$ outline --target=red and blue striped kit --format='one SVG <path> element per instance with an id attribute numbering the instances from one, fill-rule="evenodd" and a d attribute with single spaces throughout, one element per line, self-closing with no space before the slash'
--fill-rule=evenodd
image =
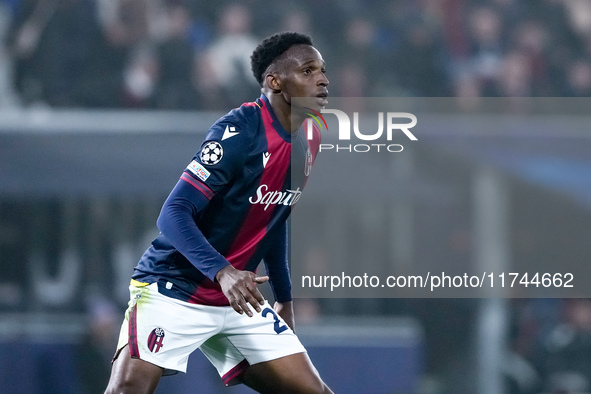
<path id="1" fill-rule="evenodd" d="M 188 302 L 219 306 L 229 305 L 215 278 L 216 273 L 229 263 L 238 269 L 254 271 L 263 259 L 267 266 L 273 290 L 278 301 L 283 302 L 291 299 L 291 283 L 289 279 L 287 221 L 291 208 L 300 198 L 320 145 L 320 133 L 315 124 L 312 140 L 307 139 L 307 120 L 297 133 L 291 135 L 279 123 L 267 98 L 263 95 L 254 102 L 245 103 L 218 120 L 210 129 L 200 149 L 182 174 L 179 181 L 164 204 L 157 224 L 161 233 L 143 255 L 135 269 L 133 280 L 150 283 L 157 282 L 160 293 Z"/>

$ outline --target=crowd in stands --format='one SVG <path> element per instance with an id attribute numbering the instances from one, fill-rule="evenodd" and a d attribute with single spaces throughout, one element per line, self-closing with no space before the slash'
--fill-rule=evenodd
<path id="1" fill-rule="evenodd" d="M 173 109 L 178 110 L 224 110 L 258 96 L 258 86 L 250 74 L 249 55 L 261 39 L 277 31 L 290 30 L 310 33 L 327 61 L 327 73 L 332 82 L 331 95 L 346 97 L 377 97 L 404 96 L 426 97 L 585 96 L 591 94 L 591 2 L 584 0 L 345 0 L 303 0 L 299 2 L 256 0 L 236 2 L 216 2 L 201 0 L 0 0 L 0 107 L 39 105 L 53 107 Z"/>

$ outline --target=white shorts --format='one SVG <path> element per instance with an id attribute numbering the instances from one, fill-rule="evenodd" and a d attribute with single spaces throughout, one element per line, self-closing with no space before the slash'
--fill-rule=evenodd
<path id="1" fill-rule="evenodd" d="M 241 375 L 249 365 L 271 360 L 306 351 L 295 334 L 275 312 L 266 300 L 261 313 L 255 313 L 250 319 L 246 314 L 240 315 L 230 306 L 224 307 L 193 304 L 174 299 L 160 294 L 156 283 L 143 286 L 130 285 L 131 297 L 119 337 L 116 356 L 124 346 L 128 344 L 131 357 L 138 358 L 164 368 L 164 375 L 186 371 L 189 355 L 198 347 L 215 367 L 226 385 L 240 383 Z"/>

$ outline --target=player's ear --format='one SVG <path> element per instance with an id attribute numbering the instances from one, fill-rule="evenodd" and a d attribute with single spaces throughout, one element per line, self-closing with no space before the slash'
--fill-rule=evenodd
<path id="1" fill-rule="evenodd" d="M 274 73 L 268 73 L 265 78 L 266 85 L 274 92 L 272 93 L 280 93 L 281 91 L 281 82 L 278 74 Z"/>

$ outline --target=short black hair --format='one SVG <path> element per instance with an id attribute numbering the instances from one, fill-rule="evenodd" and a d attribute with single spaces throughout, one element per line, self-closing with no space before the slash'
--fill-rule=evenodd
<path id="1" fill-rule="evenodd" d="M 268 37 L 261 42 L 253 52 L 251 56 L 251 68 L 254 76 L 261 86 L 262 86 L 264 78 L 264 74 L 268 67 L 282 54 L 294 45 L 303 44 L 313 46 L 312 40 L 309 35 L 295 32 L 281 32 Z"/>

